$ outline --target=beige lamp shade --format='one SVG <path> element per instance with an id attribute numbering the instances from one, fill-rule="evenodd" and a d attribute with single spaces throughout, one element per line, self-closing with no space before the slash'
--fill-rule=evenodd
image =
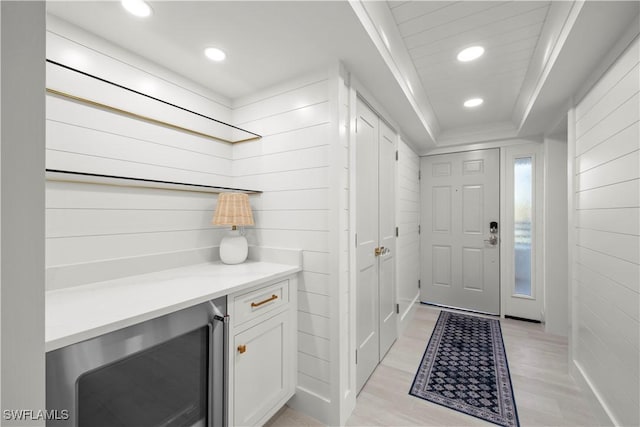
<path id="1" fill-rule="evenodd" d="M 237 193 L 228 192 L 224 193 L 220 193 L 218 197 L 217 205 L 212 222 L 213 224 L 218 225 L 247 226 L 251 226 L 255 225 L 250 204 L 248 195 L 244 193 Z"/>

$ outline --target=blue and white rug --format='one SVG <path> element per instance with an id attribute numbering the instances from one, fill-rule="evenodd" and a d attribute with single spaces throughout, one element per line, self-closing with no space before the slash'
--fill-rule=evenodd
<path id="1" fill-rule="evenodd" d="M 519 422 L 499 320 L 442 311 L 438 319 L 409 393 L 415 396 L 505 427 L 519 427 Z"/>

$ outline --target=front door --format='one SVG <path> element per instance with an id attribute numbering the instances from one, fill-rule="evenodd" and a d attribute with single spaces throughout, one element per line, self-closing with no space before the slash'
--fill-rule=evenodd
<path id="1" fill-rule="evenodd" d="M 500 310 L 499 227 L 499 149 L 491 149 L 423 157 L 421 161 L 421 175 L 422 179 L 421 194 L 422 205 L 421 222 L 422 267 L 421 274 L 421 301 L 434 304 L 498 315 Z"/>

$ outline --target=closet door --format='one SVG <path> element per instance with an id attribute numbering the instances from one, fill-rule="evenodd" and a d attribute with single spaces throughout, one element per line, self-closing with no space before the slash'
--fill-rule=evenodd
<path id="1" fill-rule="evenodd" d="M 395 290 L 395 147 L 396 135 L 364 102 L 358 99 L 357 112 L 356 153 L 356 226 L 357 240 L 356 244 L 357 272 L 356 295 L 357 382 L 357 390 L 361 389 L 375 368 L 397 337 L 397 320 Z"/>
<path id="2" fill-rule="evenodd" d="M 356 154 L 356 238 L 357 279 L 356 288 L 356 330 L 357 350 L 356 361 L 357 365 L 356 374 L 357 391 L 361 389 L 379 362 L 379 331 L 378 314 L 379 310 L 378 281 L 378 258 L 375 254 L 375 250 L 378 246 L 378 181 L 377 177 L 379 120 L 377 116 L 358 98 L 357 111 Z"/>
<path id="3" fill-rule="evenodd" d="M 384 122 L 380 121 L 379 130 L 378 169 L 377 173 L 378 181 L 378 237 L 379 247 L 383 248 L 378 258 L 379 270 L 378 279 L 380 339 L 380 361 L 385 355 L 397 337 L 397 321 L 395 279 L 396 252 L 395 219 L 395 169 L 396 135 Z"/>

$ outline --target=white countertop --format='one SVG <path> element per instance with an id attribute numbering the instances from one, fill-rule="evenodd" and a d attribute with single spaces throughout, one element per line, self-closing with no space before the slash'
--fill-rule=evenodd
<path id="1" fill-rule="evenodd" d="M 50 351 L 182 309 L 212 299 L 240 291 L 256 285 L 288 276 L 301 270 L 299 266 L 257 261 L 249 261 L 236 265 L 226 265 L 219 262 L 214 262 L 173 269 L 46 292 L 46 312 L 45 331 L 46 351 Z"/>

